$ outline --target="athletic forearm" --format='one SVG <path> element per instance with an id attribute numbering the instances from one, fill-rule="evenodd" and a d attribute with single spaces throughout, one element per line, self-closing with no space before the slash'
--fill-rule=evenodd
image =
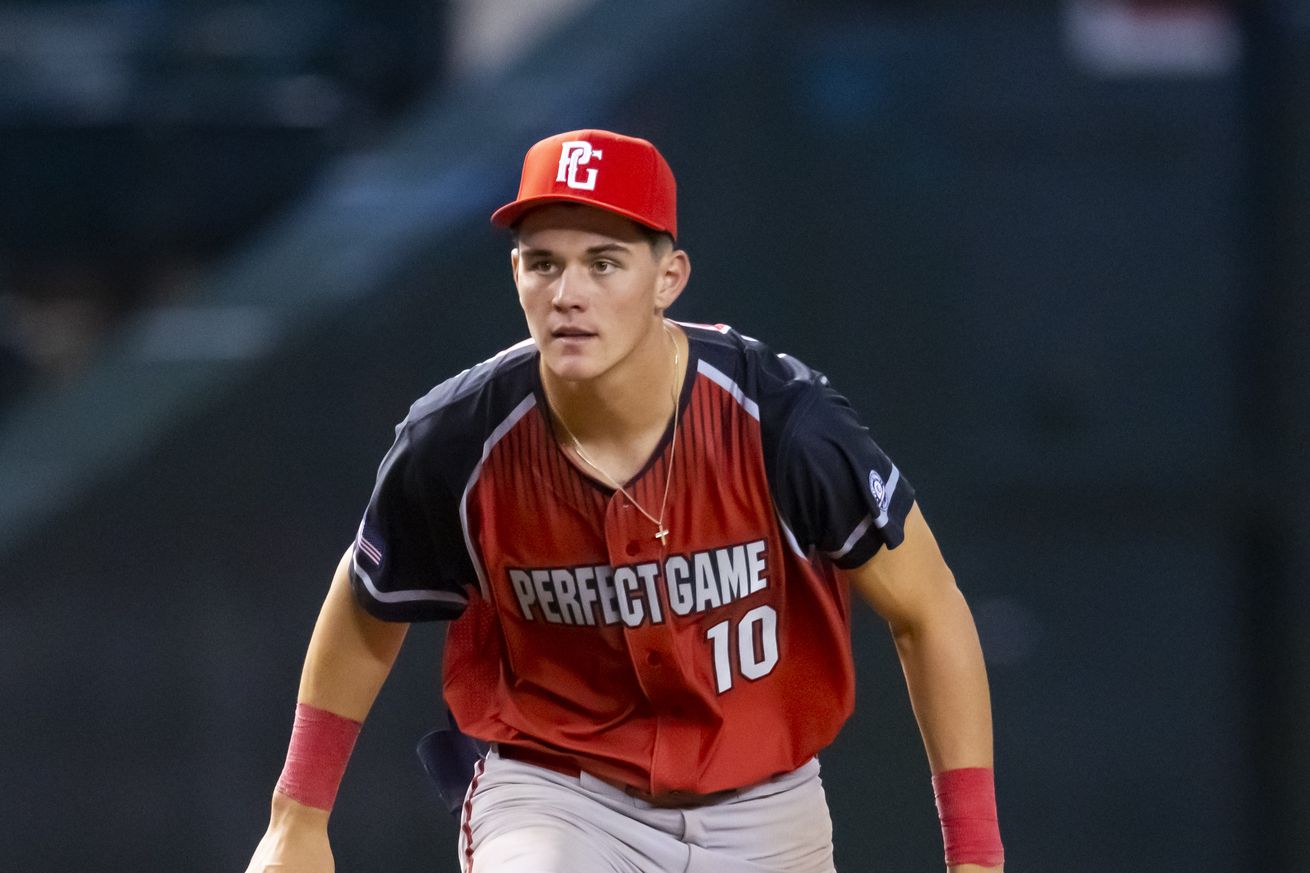
<path id="1" fill-rule="evenodd" d="M 285 766 L 274 796 L 274 816 L 281 806 L 288 815 L 302 815 L 296 806 L 287 807 L 281 796 L 292 798 L 300 804 L 323 812 L 330 811 L 361 725 L 392 667 L 408 627 L 375 620 L 358 605 L 350 589 L 349 564 L 352 555 L 349 549 L 340 561 L 316 623 L 303 667 L 293 730 Z"/>
<path id="2" fill-rule="evenodd" d="M 969 609 L 958 589 L 952 587 L 931 612 L 920 620 L 893 627 L 893 634 L 904 672 L 912 704 L 923 738 L 932 773 L 970 767 L 992 767 L 992 726 L 987 677 L 976 629 Z"/>
<path id="3" fill-rule="evenodd" d="M 992 775 L 992 727 L 987 677 L 975 626 L 963 596 L 953 585 L 926 620 L 894 628 L 894 636 L 932 772 L 948 857 L 979 856 L 979 839 L 987 849 L 982 855 L 1000 858 L 1000 847 L 993 825 L 979 829 L 981 819 L 995 820 Z M 1002 865 L 950 864 L 947 873 L 999 873 Z"/>
<path id="4" fill-rule="evenodd" d="M 896 645 L 933 776 L 933 790 L 942 827 L 946 859 L 951 873 L 976 873 L 981 870 L 999 870 L 1003 860 L 994 793 L 991 710 L 986 672 L 976 628 L 963 596 L 916 504 L 906 517 L 903 542 L 897 548 L 883 549 L 862 566 L 849 571 L 852 583 L 888 623 Z"/>
<path id="5" fill-rule="evenodd" d="M 408 626 L 391 624 L 372 618 L 356 603 L 350 588 L 349 570 L 350 550 L 341 559 L 316 623 L 306 655 L 286 764 L 274 795 L 274 817 L 317 822 L 318 816 L 304 812 L 301 807 L 326 814 L 331 808 L 361 726 L 393 664 Z"/>
<path id="6" fill-rule="evenodd" d="M 350 589 L 349 572 L 350 550 L 340 562 L 317 620 L 306 655 L 297 700 L 302 703 L 363 723 L 394 663 L 409 625 L 381 621 L 368 614 L 356 601 Z"/>
<path id="7" fill-rule="evenodd" d="M 347 551 L 340 561 L 316 623 L 303 667 L 295 718 L 286 764 L 272 797 L 269 825 L 253 856 L 246 873 L 329 873 L 335 868 L 327 834 L 328 817 L 359 729 L 392 667 L 408 626 L 384 623 L 369 616 L 353 599 L 348 572 L 351 552 Z"/>

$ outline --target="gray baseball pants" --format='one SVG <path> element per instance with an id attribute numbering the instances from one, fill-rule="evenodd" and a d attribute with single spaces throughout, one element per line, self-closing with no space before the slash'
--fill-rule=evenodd
<path id="1" fill-rule="evenodd" d="M 793 771 L 701 806 L 670 808 L 654 806 L 584 772 L 575 778 L 528 763 L 502 758 L 493 750 L 478 766 L 461 815 L 460 857 L 462 873 L 834 873 L 831 822 L 816 758 Z"/>

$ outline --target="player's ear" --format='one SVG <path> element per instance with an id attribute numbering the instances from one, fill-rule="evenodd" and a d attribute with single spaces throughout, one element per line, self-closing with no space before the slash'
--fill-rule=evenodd
<path id="1" fill-rule="evenodd" d="M 675 248 L 661 258 L 656 297 L 656 308 L 661 311 L 667 310 L 680 295 L 685 288 L 689 279 L 691 270 L 689 257 L 684 250 Z"/>
<path id="2" fill-rule="evenodd" d="M 512 276 L 517 285 L 518 271 L 520 260 L 519 251 L 516 244 L 511 250 L 510 255 Z"/>

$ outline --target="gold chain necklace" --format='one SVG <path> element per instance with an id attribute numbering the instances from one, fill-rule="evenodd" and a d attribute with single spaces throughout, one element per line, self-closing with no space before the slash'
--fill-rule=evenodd
<path id="1" fill-rule="evenodd" d="M 555 417 L 571 440 L 573 449 L 580 459 L 597 472 L 625 497 L 637 509 L 656 526 L 657 530 L 653 537 L 660 540 L 662 546 L 667 546 L 669 531 L 663 524 L 676 453 L 679 418 L 679 406 L 677 392 L 677 378 L 680 361 L 680 354 L 676 341 L 666 323 L 663 323 L 664 330 L 673 346 L 673 379 L 671 385 L 671 395 L 674 405 L 674 423 L 669 463 L 666 472 L 666 484 L 658 518 L 649 512 L 611 475 L 588 456 L 578 439 L 559 415 Z"/>

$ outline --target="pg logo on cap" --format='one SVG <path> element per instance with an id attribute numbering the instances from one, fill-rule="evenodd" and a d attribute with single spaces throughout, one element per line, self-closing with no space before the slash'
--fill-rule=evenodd
<path id="1" fill-rule="evenodd" d="M 569 188 L 584 190 L 594 190 L 598 173 L 596 168 L 586 169 L 585 179 L 578 180 L 578 172 L 580 167 L 587 164 L 593 159 L 600 160 L 603 156 L 602 150 L 592 148 L 591 143 L 584 141 L 564 141 L 562 145 L 558 168 L 556 182 L 565 182 Z"/>
<path id="2" fill-rule="evenodd" d="M 603 130 L 583 129 L 564 132 L 538 141 L 525 155 L 517 197 L 492 213 L 491 222 L 502 227 L 511 228 L 530 210 L 551 202 L 569 202 L 583 204 L 620 215 L 651 229 L 667 233 L 677 239 L 676 183 L 668 163 L 650 141 Z M 606 173 L 603 185 L 599 177 L 602 170 Z"/>

